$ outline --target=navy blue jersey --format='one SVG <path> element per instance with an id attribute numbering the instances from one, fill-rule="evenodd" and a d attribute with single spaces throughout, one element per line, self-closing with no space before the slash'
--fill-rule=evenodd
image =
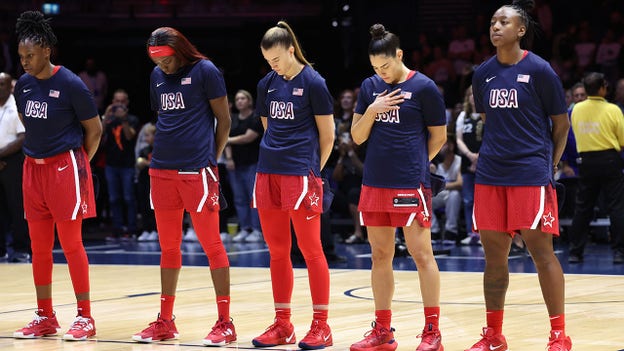
<path id="1" fill-rule="evenodd" d="M 29 74 L 23 74 L 16 83 L 14 93 L 19 112 L 23 118 L 25 129 L 25 141 L 23 147 L 25 154 L 34 158 L 44 158 L 56 155 L 68 150 L 82 147 L 84 138 L 80 121 L 86 120 L 99 116 L 91 93 L 82 81 L 73 73 L 64 67 L 60 67 L 49 79 L 41 80 Z"/>
<path id="2" fill-rule="evenodd" d="M 426 187 L 430 187 L 428 148 L 427 144 L 429 135 L 427 127 L 432 126 L 441 126 L 446 124 L 445 107 L 443 99 L 435 83 L 423 74 L 418 72 L 404 82 L 394 85 L 387 84 L 377 75 L 371 76 L 362 82 L 355 112 L 363 116 L 369 105 L 373 103 L 377 96 L 385 90 L 389 93 L 399 88 L 404 97 L 404 101 L 398 110 L 377 114 L 367 142 L 368 146 L 364 164 L 363 179 L 363 184 L 368 186 L 386 188 L 403 188 L 410 189 L 419 188 L 422 183 Z"/>
<path id="3" fill-rule="evenodd" d="M 226 96 L 226 88 L 222 74 L 210 60 L 201 60 L 194 64 L 186 66 L 174 74 L 166 74 L 157 66 L 153 69 L 150 79 L 150 93 L 152 109 L 158 112 L 151 168 L 166 169 L 193 169 L 216 165 L 215 124 L 215 116 L 210 105 L 209 100 Z"/>
<path id="4" fill-rule="evenodd" d="M 550 116 L 567 113 L 563 88 L 560 80 L 547 62 L 531 52 L 515 65 L 503 65 L 494 56 L 479 66 L 474 73 L 472 81 L 476 111 L 486 114 L 485 131 L 480 151 L 475 182 L 481 184 L 504 186 L 543 186 L 551 182 L 553 177 L 552 160 L 553 147 Z"/>
<path id="5" fill-rule="evenodd" d="M 319 177 L 320 173 L 320 155 L 319 134 L 314 115 L 331 115 L 327 118 L 333 118 L 333 98 L 326 86 L 325 81 L 315 70 L 308 66 L 304 66 L 303 70 L 291 80 L 286 80 L 273 71 L 269 73 L 258 83 L 256 112 L 259 116 L 267 118 L 267 129 L 261 141 L 259 155 L 258 172 L 274 174 L 291 175 L 309 175 L 310 171 Z"/>

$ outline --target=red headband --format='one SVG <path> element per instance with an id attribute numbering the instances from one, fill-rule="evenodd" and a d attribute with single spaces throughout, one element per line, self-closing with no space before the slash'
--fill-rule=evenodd
<path id="1" fill-rule="evenodd" d="M 171 56 L 175 55 L 175 50 L 169 46 L 165 45 L 163 46 L 149 46 L 148 50 L 150 57 L 156 57 Z"/>

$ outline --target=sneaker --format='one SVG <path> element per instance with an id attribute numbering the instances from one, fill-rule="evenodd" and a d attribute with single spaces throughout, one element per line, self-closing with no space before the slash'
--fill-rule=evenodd
<path id="1" fill-rule="evenodd" d="M 165 320 L 161 318 L 159 313 L 157 320 L 149 324 L 147 328 L 136 334 L 132 336 L 133 340 L 141 342 L 147 342 L 160 341 L 172 339 L 176 339 L 180 336 L 175 325 L 175 317 L 171 320 Z"/>
<path id="2" fill-rule="evenodd" d="M 393 351 L 397 349 L 398 343 L 395 341 L 393 333 L 396 330 L 393 328 L 387 329 L 377 325 L 375 322 L 371 322 L 372 329 L 364 334 L 364 339 L 350 346 L 350 351 Z"/>
<path id="3" fill-rule="evenodd" d="M 353 244 L 364 243 L 365 241 L 362 237 L 355 234 L 351 234 L 344 242 L 347 244 Z"/>
<path id="4" fill-rule="evenodd" d="M 157 241 L 159 240 L 158 236 L 158 232 L 155 230 L 150 232 L 149 241 Z"/>
<path id="5" fill-rule="evenodd" d="M 245 242 L 261 242 L 263 241 L 263 237 L 261 232 L 255 229 L 245 237 Z"/>
<path id="6" fill-rule="evenodd" d="M 571 340 L 569 336 L 565 336 L 564 332 L 560 330 L 551 330 L 549 341 L 547 346 L 549 351 L 570 351 L 572 347 Z"/>
<path id="7" fill-rule="evenodd" d="M 494 333 L 494 328 L 484 327 L 483 330 L 482 339 L 480 340 L 470 348 L 464 351 L 508 351 L 506 340 L 502 334 L 496 335 Z"/>
<path id="8" fill-rule="evenodd" d="M 429 324 L 417 338 L 421 338 L 422 340 L 418 347 L 417 347 L 416 351 L 444 351 L 444 348 L 441 342 L 441 335 L 439 329 L 434 329 L 432 324 Z"/>
<path id="9" fill-rule="evenodd" d="M 59 324 L 56 318 L 55 313 L 52 317 L 48 317 L 39 315 L 39 311 L 35 311 L 35 318 L 28 324 L 25 327 L 18 330 L 13 333 L 13 338 L 34 338 L 38 337 L 56 335 L 61 329 Z"/>
<path id="10" fill-rule="evenodd" d="M 314 320 L 309 331 L 303 339 L 298 344 L 299 348 L 306 350 L 312 350 L 323 349 L 326 347 L 332 346 L 333 342 L 331 330 L 327 323 L 324 321 Z"/>
<path id="11" fill-rule="evenodd" d="M 224 346 L 231 343 L 231 342 L 235 342 L 237 338 L 235 329 L 231 318 L 227 323 L 224 319 L 219 319 L 213 327 L 211 331 L 203 340 L 203 345 L 208 346 Z"/>
<path id="12" fill-rule="evenodd" d="M 460 241 L 461 244 L 467 246 L 476 246 L 481 245 L 480 237 L 478 234 L 470 233 L 468 236 Z"/>
<path id="13" fill-rule="evenodd" d="M 147 231 L 143 231 L 139 237 L 138 236 L 137 241 L 141 242 L 146 241 L 151 241 L 151 232 Z"/>
<path id="14" fill-rule="evenodd" d="M 248 233 L 245 229 L 241 229 L 232 239 L 233 242 L 244 242 L 249 234 L 251 233 L 249 231 Z"/>
<path id="15" fill-rule="evenodd" d="M 290 344 L 294 344 L 296 341 L 294 326 L 288 321 L 281 320 L 276 318 L 273 324 L 267 328 L 263 334 L 257 337 L 252 340 L 253 345 L 257 347 L 268 347 L 280 345 Z"/>
<path id="16" fill-rule="evenodd" d="M 196 233 L 193 228 L 188 228 L 186 233 L 183 238 L 184 241 L 191 242 L 198 242 L 198 239 Z"/>
<path id="17" fill-rule="evenodd" d="M 85 317 L 78 315 L 74 320 L 68 331 L 64 334 L 63 339 L 65 340 L 72 341 L 85 340 L 90 337 L 95 336 L 96 330 L 94 320 L 92 317 Z"/>

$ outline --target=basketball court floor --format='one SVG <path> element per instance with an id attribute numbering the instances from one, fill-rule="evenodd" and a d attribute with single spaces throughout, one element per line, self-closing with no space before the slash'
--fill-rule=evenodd
<path id="1" fill-rule="evenodd" d="M 180 336 L 179 340 L 148 344 L 133 343 L 131 335 L 141 330 L 156 318 L 159 305 L 159 248 L 157 242 L 116 241 L 92 240 L 85 243 L 91 265 L 92 307 L 97 329 L 97 337 L 85 342 L 62 342 L 60 335 L 34 340 L 12 339 L 12 332 L 26 324 L 33 316 L 35 298 L 30 265 L 1 263 L 0 268 L 3 283 L 0 289 L 0 350 L 63 350 L 82 351 L 125 350 L 140 351 L 197 350 L 203 347 L 201 342 L 216 320 L 216 309 L 207 260 L 198 243 L 186 242 L 182 244 L 184 266 L 180 278 L 174 313 Z M 624 265 L 614 265 L 608 244 L 593 244 L 587 248 L 584 264 L 568 265 L 566 245 L 556 244 L 556 251 L 566 275 L 566 305 L 567 331 L 573 339 L 573 351 L 624 351 Z M 483 250 L 478 246 L 436 246 L 449 252 L 436 256 L 441 272 L 441 328 L 446 351 L 463 350 L 477 341 L 485 322 L 482 290 Z M 337 244 L 336 253 L 346 258 L 346 262 L 330 263 L 331 285 L 330 325 L 333 331 L 334 346 L 328 350 L 348 350 L 350 344 L 361 339 L 370 326 L 373 316 L 372 292 L 370 286 L 370 247 L 366 244 Z M 273 312 L 268 250 L 263 243 L 228 243 L 227 247 L 231 266 L 232 314 L 239 340 L 224 349 L 255 349 L 250 341 L 272 323 Z M 504 331 L 511 351 L 545 350 L 549 328 L 547 315 L 532 262 L 528 255 L 520 254 L 509 257 L 511 276 L 506 305 Z M 415 350 L 423 323 L 422 304 L 415 265 L 409 257 L 396 257 L 394 261 L 396 286 L 393 304 L 393 325 L 400 350 Z M 54 304 L 63 333 L 74 318 L 75 302 L 65 260 L 59 247 L 54 250 Z M 297 340 L 301 339 L 309 328 L 312 313 L 307 274 L 303 263 L 295 263 L 295 286 L 292 303 Z M 279 350 L 297 350 L 296 344 L 268 349 Z"/>

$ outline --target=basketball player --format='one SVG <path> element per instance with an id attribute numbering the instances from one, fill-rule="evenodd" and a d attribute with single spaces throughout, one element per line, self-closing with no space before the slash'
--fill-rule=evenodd
<path id="1" fill-rule="evenodd" d="M 94 320 L 91 315 L 89 269 L 88 259 L 82 241 L 82 219 L 95 216 L 95 203 L 89 161 L 96 152 L 102 132 L 102 126 L 92 95 L 81 80 L 67 68 L 50 63 L 50 56 L 57 39 L 48 21 L 40 11 L 26 11 L 21 14 L 16 25 L 19 58 L 25 72 L 17 82 L 14 91 L 20 117 L 25 127 L 23 187 L 25 217 L 28 223 L 31 240 L 33 273 L 38 307 L 34 321 L 13 333 L 15 338 L 32 338 L 56 334 L 60 329 L 53 307 L 52 292 L 53 249 L 55 238 L 55 224 L 60 243 L 67 261 L 77 303 L 78 313 L 71 327 L 62 338 L 66 340 L 84 340 L 95 335 L 96 331 Z"/>
<path id="2" fill-rule="evenodd" d="M 331 330 L 327 323 L 329 296 L 329 273 L 320 238 L 320 221 L 323 198 L 320 171 L 326 163 L 334 143 L 333 99 L 326 86 L 325 81 L 311 66 L 304 56 L 293 31 L 286 22 L 281 21 L 266 32 L 261 41 L 261 53 L 272 69 L 257 85 L 257 110 L 266 131 L 260 145 L 259 158 L 252 206 L 258 209 L 262 231 L 270 252 L 270 268 L 275 311 L 274 323 L 252 341 L 256 348 L 295 343 L 296 339 L 293 325 L 290 320 L 293 283 L 293 273 L 290 255 L 292 222 L 298 243 L 307 265 L 313 308 L 313 319 L 310 330 L 299 343 L 301 349 L 322 349 L 333 344 Z"/>
<path id="3" fill-rule="evenodd" d="M 227 141 L 231 123 L 225 85 L 222 75 L 215 65 L 197 50 L 181 32 L 169 27 L 162 27 L 153 31 L 147 42 L 147 53 L 156 66 L 151 73 L 150 90 L 152 108 L 158 113 L 152 157 L 150 165 L 151 197 L 154 209 L 161 250 L 161 306 L 158 318 L 145 329 L 133 336 L 133 340 L 147 342 L 176 339 L 179 335 L 174 322 L 173 309 L 177 284 L 182 262 L 181 256 L 182 220 L 185 209 L 189 212 L 200 243 L 208 258 L 217 302 L 218 320 L 203 341 L 206 346 L 222 346 L 236 341 L 236 332 L 230 318 L 230 284 L 229 261 L 220 237 L 219 226 L 219 186 L 217 160 Z"/>
<path id="4" fill-rule="evenodd" d="M 416 263 L 424 306 L 425 324 L 417 351 L 442 351 L 441 335 L 438 327 L 440 312 L 439 302 L 440 288 L 440 278 L 431 243 L 430 221 L 432 208 L 429 163 L 438 152 L 446 141 L 446 122 L 444 101 L 434 82 L 423 74 L 409 69 L 403 63 L 403 53 L 398 36 L 388 31 L 380 23 L 370 27 L 369 60 L 376 74 L 362 81 L 351 129 L 354 142 L 359 144 L 368 141 L 359 206 L 361 224 L 367 226 L 368 238 L 372 252 L 371 278 L 375 309 L 375 320 L 365 338 L 349 347 L 351 351 L 391 351 L 397 348 L 391 325 L 391 304 L 394 292 L 393 261 L 395 245 L 395 229 L 402 226 L 408 250 Z"/>
<path id="5" fill-rule="evenodd" d="M 474 351 L 507 351 L 507 343 L 502 333 L 504 302 L 509 281 L 508 256 L 513 236 L 520 233 L 535 263 L 544 300 L 550 317 L 551 329 L 548 350 L 566 351 L 571 349 L 571 340 L 565 333 L 564 304 L 564 279 L 560 264 L 553 250 L 553 235 L 559 236 L 558 209 L 553 174 L 564 149 L 569 128 L 564 92 L 560 80 L 547 62 L 525 48 L 530 47 L 536 25 L 529 15 L 535 2 L 523 0 L 499 7 L 490 20 L 490 38 L 497 54 L 479 66 L 475 71 L 472 82 L 476 112 L 484 113 L 485 131 L 480 150 L 475 182 L 474 227 L 479 230 L 486 260 L 483 280 L 487 325 L 483 330 L 482 339 L 467 350 Z"/>

